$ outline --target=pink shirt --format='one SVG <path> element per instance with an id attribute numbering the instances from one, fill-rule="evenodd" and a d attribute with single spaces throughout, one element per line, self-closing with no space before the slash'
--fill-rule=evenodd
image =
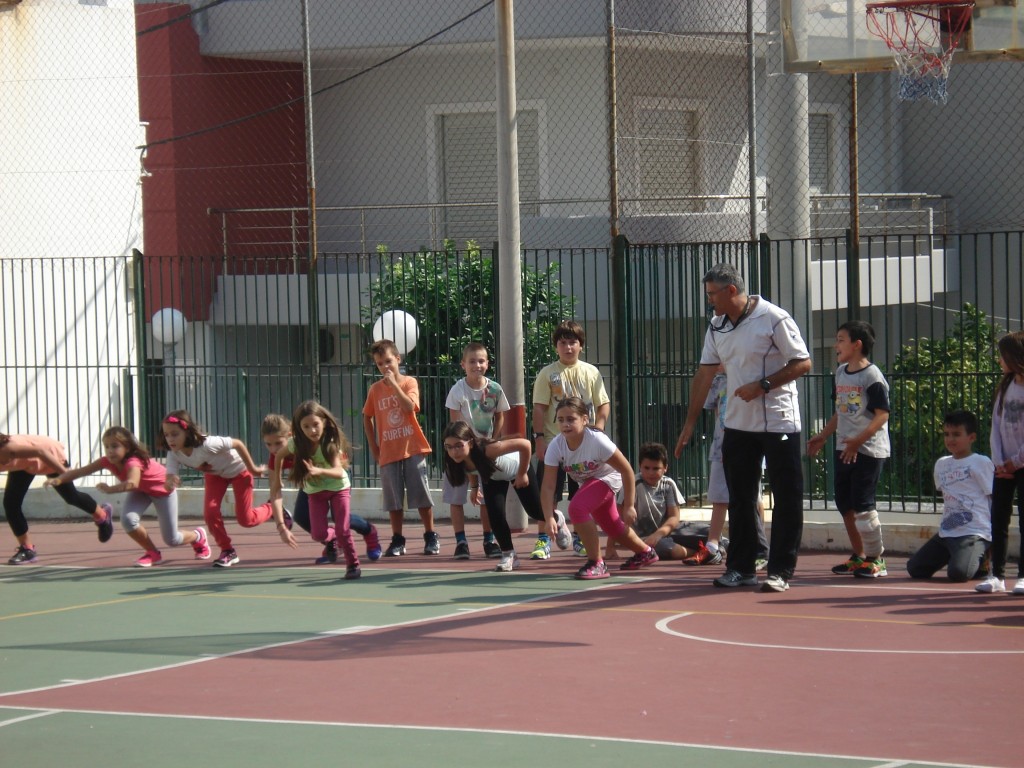
<path id="1" fill-rule="evenodd" d="M 115 476 L 119 481 L 123 482 L 127 479 L 129 470 L 134 467 L 140 467 L 141 475 L 137 490 L 151 497 L 168 497 L 172 491 L 168 491 L 165 485 L 166 475 L 166 468 L 152 457 L 145 465 L 138 457 L 130 457 L 125 460 L 123 467 L 119 469 L 104 456 L 100 460 L 101 465 Z"/>
<path id="2" fill-rule="evenodd" d="M 63 445 L 56 440 L 45 436 L 25 435 L 9 435 L 10 440 L 0 449 L 0 472 L 24 471 L 34 475 L 49 475 L 63 472 L 67 464 L 66 452 Z"/>

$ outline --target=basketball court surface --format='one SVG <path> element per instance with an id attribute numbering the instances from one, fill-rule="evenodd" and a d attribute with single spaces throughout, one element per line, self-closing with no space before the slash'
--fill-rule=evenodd
<path id="1" fill-rule="evenodd" d="M 242 563 L 226 570 L 192 559 L 191 549 L 164 550 L 164 563 L 149 570 L 129 567 L 140 552 L 120 530 L 108 545 L 97 544 L 91 524 L 50 523 L 33 526 L 39 564 L 0 568 L 0 754 L 9 766 L 177 766 L 186 765 L 532 766 L 713 765 L 727 767 L 1020 766 L 1018 725 L 1024 706 L 1024 596 L 977 594 L 971 585 L 910 581 L 899 556 L 889 559 L 890 576 L 870 581 L 831 575 L 837 554 L 804 554 L 788 593 L 712 587 L 721 567 L 690 568 L 665 561 L 641 572 L 588 583 L 570 578 L 583 561 L 558 550 L 549 561 L 528 561 L 516 573 L 495 573 L 472 537 L 473 560 L 453 561 L 450 527 L 442 527 L 442 556 L 426 557 L 413 545 L 407 557 L 363 563 L 363 579 L 343 581 L 344 566 L 313 566 L 319 547 L 306 539 L 298 552 L 287 549 L 267 526 L 234 536 Z M 516 549 L 528 554 L 533 536 L 521 534 Z M 407 527 L 411 545 L 422 529 Z"/>

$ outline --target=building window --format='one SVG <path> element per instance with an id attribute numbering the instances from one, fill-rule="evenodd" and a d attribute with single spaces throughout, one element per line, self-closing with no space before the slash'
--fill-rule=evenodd
<path id="1" fill-rule="evenodd" d="M 435 117 L 436 199 L 444 206 L 440 213 L 443 237 L 456 240 L 460 247 L 469 238 L 487 245 L 498 237 L 496 200 L 498 192 L 496 114 L 493 110 L 438 113 Z M 520 109 L 518 117 L 520 216 L 538 216 L 540 211 L 540 117 L 537 109 Z"/>
<path id="2" fill-rule="evenodd" d="M 809 116 L 809 179 L 811 194 L 826 194 L 834 192 L 833 142 L 832 138 L 833 124 L 833 115 L 826 113 L 812 113 Z"/>
<path id="3" fill-rule="evenodd" d="M 696 212 L 704 209 L 700 201 L 671 199 L 686 196 L 703 194 L 700 182 L 699 106 L 689 101 L 666 98 L 644 98 L 634 102 L 632 118 L 633 126 L 632 137 L 626 139 L 633 144 L 633 151 L 629 154 L 634 166 L 632 170 L 636 183 L 637 210 L 645 214 Z"/>

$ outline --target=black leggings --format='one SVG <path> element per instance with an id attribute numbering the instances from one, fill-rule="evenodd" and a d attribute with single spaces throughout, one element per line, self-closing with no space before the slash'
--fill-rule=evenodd
<path id="1" fill-rule="evenodd" d="M 16 470 L 9 473 L 3 499 L 3 506 L 7 521 L 15 537 L 25 536 L 29 528 L 22 506 L 35 475 L 22 470 Z M 53 487 L 67 504 L 80 509 L 91 517 L 97 509 L 97 503 L 92 497 L 76 488 L 71 481 Z M 55 473 L 46 476 L 51 478 L 59 476 Z"/>
<path id="2" fill-rule="evenodd" d="M 506 516 L 506 499 L 510 481 L 493 480 L 481 481 L 483 495 L 492 531 L 502 551 L 513 550 L 512 535 Z M 529 518 L 537 521 L 544 521 L 540 495 L 540 488 L 532 465 L 528 470 L 529 484 L 523 488 L 514 488 Z"/>

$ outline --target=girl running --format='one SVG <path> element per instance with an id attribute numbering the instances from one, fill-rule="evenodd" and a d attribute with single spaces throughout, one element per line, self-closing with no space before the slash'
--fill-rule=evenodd
<path id="1" fill-rule="evenodd" d="M 989 577 L 975 587 L 978 592 L 1005 592 L 1004 574 L 1008 551 L 1009 535 L 1014 495 L 1016 493 L 1019 526 L 1024 533 L 1024 331 L 1017 331 L 1003 336 L 998 340 L 999 362 L 1004 374 L 995 393 L 990 440 L 992 461 L 996 467 L 992 496 L 992 530 L 991 563 Z M 1022 540 L 1016 585 L 1012 588 L 1013 594 L 1024 594 L 1024 538 Z"/>
<path id="2" fill-rule="evenodd" d="M 511 482 L 528 516 L 537 521 L 545 520 L 536 478 L 530 463 L 531 446 L 529 440 L 518 438 L 495 440 L 479 437 L 466 422 L 456 421 L 448 424 L 443 435 L 445 473 L 452 487 L 460 487 L 469 479 L 470 502 L 478 506 L 483 501 L 492 531 L 501 550 L 501 558 L 495 570 L 501 572 L 510 572 L 520 567 L 520 560 L 514 550 L 511 531 L 507 521 L 505 507 L 508 488 Z M 561 512 L 554 510 L 555 525 L 566 539 L 571 535 Z"/>
<path id="3" fill-rule="evenodd" d="M 0 471 L 8 473 L 3 499 L 3 507 L 9 526 L 19 545 L 17 550 L 7 563 L 11 565 L 20 565 L 34 562 L 38 557 L 29 534 L 29 527 L 23 511 L 23 502 L 36 475 L 56 477 L 65 471 L 69 465 L 63 445 L 52 438 L 32 435 L 11 435 L 0 432 Z M 98 537 L 101 544 L 109 541 L 113 534 L 112 507 L 106 504 L 98 505 L 92 497 L 76 489 L 71 482 L 55 488 L 65 503 L 80 509 L 91 516 L 98 528 Z"/>
<path id="4" fill-rule="evenodd" d="M 274 516 L 270 502 L 256 508 L 252 507 L 254 479 L 264 473 L 265 467 L 255 465 L 246 447 L 240 440 L 229 437 L 204 435 L 186 410 L 176 410 L 167 415 L 162 422 L 162 446 L 168 450 L 165 487 L 169 491 L 181 486 L 180 467 L 184 466 L 204 472 L 204 519 L 208 529 L 222 551 L 212 565 L 216 567 L 230 567 L 240 561 L 227 532 L 222 515 L 221 505 L 229 485 L 233 489 L 235 501 L 235 518 L 242 527 L 253 528 Z"/>
<path id="5" fill-rule="evenodd" d="M 280 473 L 286 459 L 294 456 L 289 479 L 306 493 L 308 498 L 310 533 L 313 539 L 324 544 L 335 541 L 339 544 L 347 565 L 345 579 L 360 579 L 361 571 L 350 525 L 350 481 L 346 469 L 351 449 L 348 441 L 336 418 L 325 408 L 314 400 L 308 400 L 297 406 L 292 419 L 292 437 L 275 456 L 275 477 L 272 481 L 272 488 L 280 488 Z M 334 520 L 333 530 L 328 524 L 328 512 Z"/>
<path id="6" fill-rule="evenodd" d="M 635 501 L 635 482 L 623 483 L 622 476 L 632 477 L 633 471 L 627 459 L 603 432 L 588 427 L 589 413 L 586 403 L 578 397 L 567 397 L 556 405 L 556 424 L 559 431 L 546 448 L 544 459 L 546 468 L 541 493 L 541 497 L 550 534 L 555 534 L 554 501 L 554 487 L 559 464 L 581 486 L 569 503 L 569 516 L 577 531 L 587 552 L 593 557 L 576 573 L 578 579 L 602 579 L 610 576 L 600 553 L 598 526 L 618 544 L 629 549 L 635 553 L 620 566 L 622 570 L 636 570 L 659 561 L 658 555 L 629 527 L 636 520 Z M 616 496 L 622 490 L 623 496 L 621 511 L 616 508 Z"/>
<path id="7" fill-rule="evenodd" d="M 209 559 L 211 555 L 206 532 L 202 527 L 187 531 L 178 530 L 178 503 L 176 490 L 166 488 L 166 468 L 152 458 L 131 432 L 123 427 L 110 427 L 101 437 L 105 455 L 86 466 L 66 471 L 56 477 L 47 480 L 45 484 L 57 488 L 79 478 L 105 470 L 117 477 L 118 484 L 97 483 L 96 488 L 105 494 L 126 493 L 120 522 L 128 535 L 143 548 L 144 554 L 135 561 L 136 567 L 149 567 L 163 562 L 161 553 L 141 522 L 141 515 L 151 504 L 156 508 L 162 539 L 167 546 L 176 547 L 185 544 L 192 545 L 196 559 Z"/>

